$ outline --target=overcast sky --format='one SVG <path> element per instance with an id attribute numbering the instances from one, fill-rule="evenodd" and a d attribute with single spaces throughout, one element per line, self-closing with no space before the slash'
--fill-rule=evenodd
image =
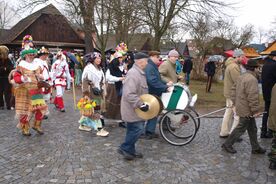
<path id="1" fill-rule="evenodd" d="M 235 22 L 235 23 L 238 27 L 242 27 L 249 23 L 254 25 L 256 30 L 260 28 L 265 31 L 270 29 L 271 27 L 271 23 L 272 21 L 276 21 L 276 0 L 222 0 L 223 2 L 236 3 L 234 6 L 237 7 L 231 11 L 229 9 L 229 13 L 234 16 Z M 51 1 L 58 9 L 62 8 L 60 4 L 56 2 L 58 2 L 58 0 L 51 0 Z M 15 5 L 21 0 L 4 0 L 7 2 L 12 2 L 11 4 Z M 44 6 L 40 6 L 40 7 L 35 8 L 34 12 L 35 11 L 36 11 Z M 26 15 L 22 15 L 22 17 L 28 16 Z"/>

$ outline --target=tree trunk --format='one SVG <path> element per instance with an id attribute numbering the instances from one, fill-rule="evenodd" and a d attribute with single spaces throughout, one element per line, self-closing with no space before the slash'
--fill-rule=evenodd
<path id="1" fill-rule="evenodd" d="M 154 42 L 153 46 L 153 50 L 160 51 L 160 42 L 162 35 L 163 34 L 161 34 L 157 32 L 156 34 L 155 32 Z"/>

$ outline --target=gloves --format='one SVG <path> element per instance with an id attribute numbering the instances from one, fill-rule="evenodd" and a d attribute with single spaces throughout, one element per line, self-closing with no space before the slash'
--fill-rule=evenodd
<path id="1" fill-rule="evenodd" d="M 143 103 L 139 108 L 141 111 L 146 112 L 149 110 L 149 106 L 148 105 Z"/>

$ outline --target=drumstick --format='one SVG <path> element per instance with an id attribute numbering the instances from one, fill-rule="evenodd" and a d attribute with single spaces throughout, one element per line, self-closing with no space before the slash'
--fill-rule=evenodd
<path id="1" fill-rule="evenodd" d="M 75 88 L 74 79 L 72 82 L 73 94 L 74 108 L 75 111 L 76 109 L 76 99 Z"/>

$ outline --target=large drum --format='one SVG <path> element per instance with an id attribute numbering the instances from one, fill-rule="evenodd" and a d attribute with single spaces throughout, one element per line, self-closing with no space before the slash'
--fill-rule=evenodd
<path id="1" fill-rule="evenodd" d="M 179 84 L 175 84 L 172 91 L 164 93 L 162 93 L 161 99 L 163 103 L 165 111 L 166 110 L 174 110 L 176 109 L 183 110 L 187 107 L 190 102 L 191 95 L 189 90 L 187 86 Z"/>

